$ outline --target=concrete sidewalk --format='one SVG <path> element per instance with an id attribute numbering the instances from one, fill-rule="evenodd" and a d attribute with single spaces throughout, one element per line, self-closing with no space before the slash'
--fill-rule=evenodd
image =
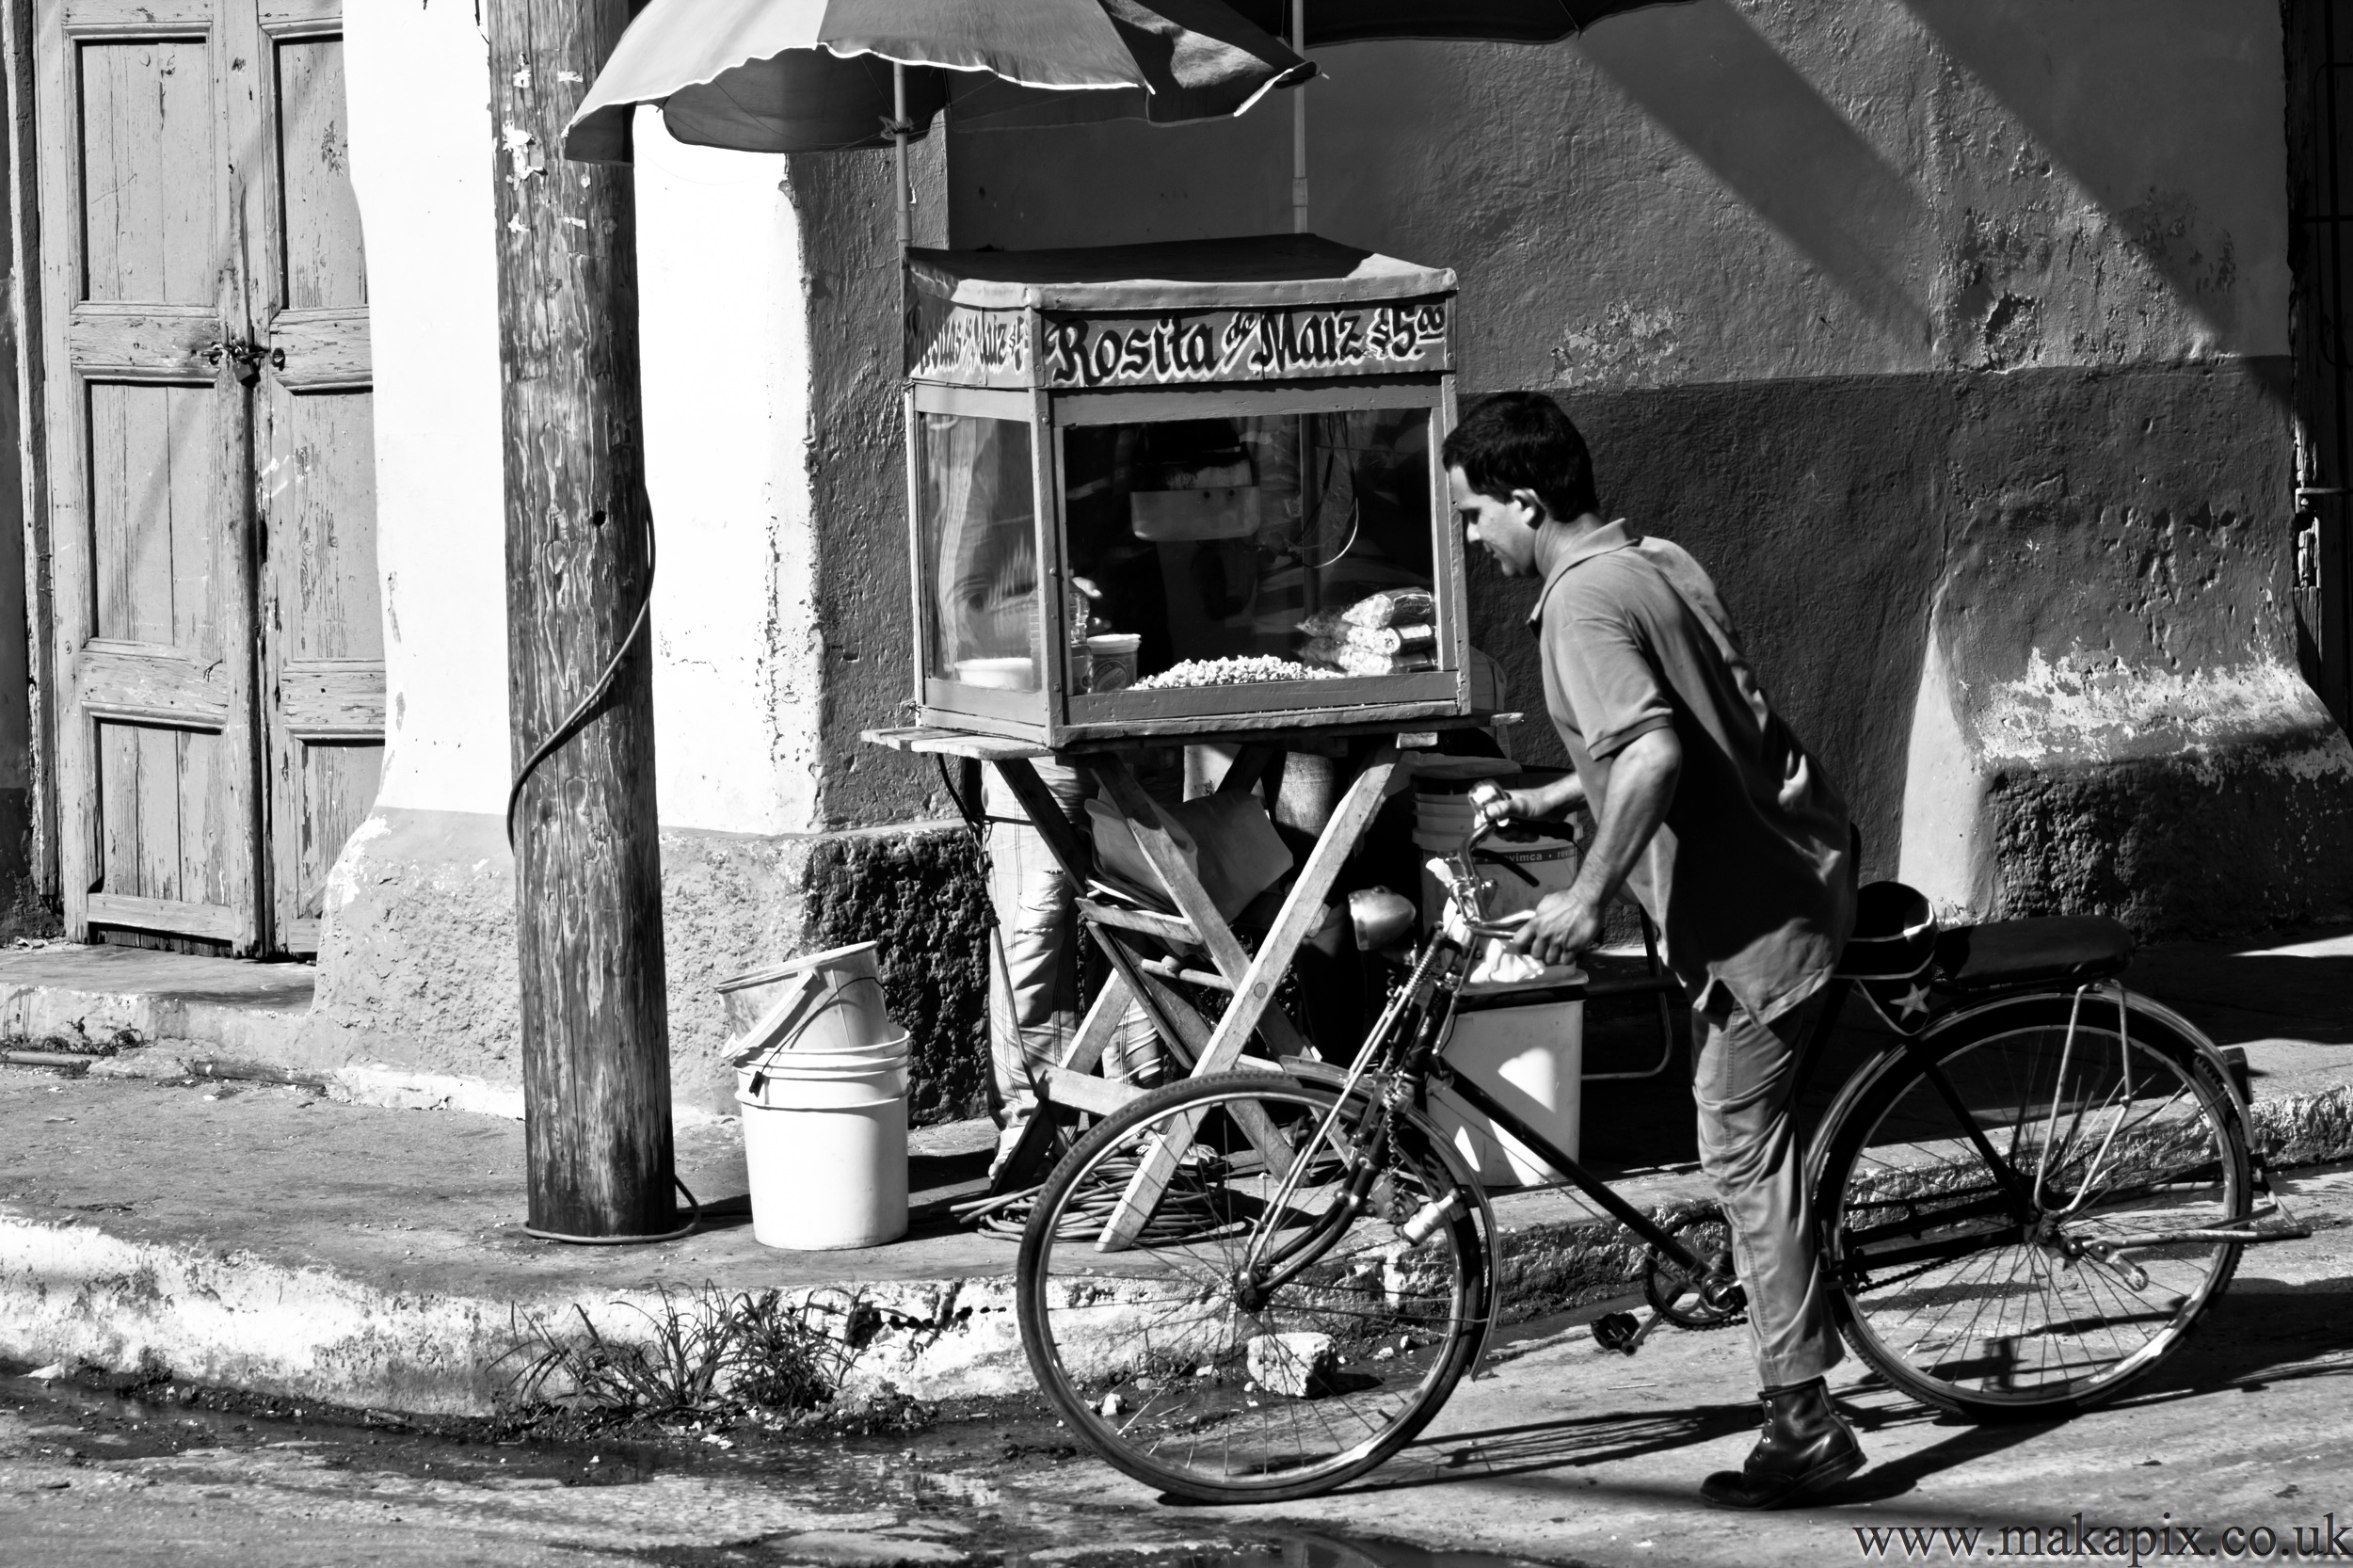
<path id="1" fill-rule="evenodd" d="M 752 1240 L 739 1133 L 733 1122 L 688 1121 L 679 1128 L 680 1172 L 711 1214 L 703 1232 L 659 1247 L 584 1248 L 543 1243 L 522 1233 L 523 1129 L 511 1116 L 392 1107 L 466 1102 L 354 1095 L 352 1072 L 232 1061 L 155 1020 L 262 1041 L 301 1005 L 298 970 L 140 952 L 135 964 L 82 949 L 0 953 L 0 1019 L 18 1039 L 133 1029 L 158 1042 L 120 1051 L 81 1076 L 0 1065 L 0 1356 L 32 1365 L 79 1359 L 119 1372 L 159 1364 L 180 1378 L 369 1407 L 481 1414 L 508 1387 L 538 1324 L 561 1325 L 584 1310 L 605 1331 L 630 1335 L 664 1291 L 781 1289 L 856 1296 L 880 1325 L 850 1370 L 852 1391 L 889 1383 L 921 1398 L 986 1394 L 1027 1385 L 1010 1290 L 1013 1241 L 954 1225 L 948 1204 L 979 1192 L 994 1131 L 984 1122 L 918 1131 L 911 1172 L 917 1223 L 904 1241 L 856 1253 L 782 1254 Z M 2353 933 L 2259 946 L 2185 945 L 2147 950 L 2130 978 L 2249 1058 L 2260 1143 L 2284 1164 L 2353 1157 Z M 1644 1208 L 1669 1210 L 1698 1200 L 1688 1090 L 1679 1069 L 1660 1078 L 1589 1087 L 1584 1155 Z M 1545 1191 L 1497 1201 L 1514 1299 L 1556 1302 L 1624 1290 L 1641 1250 L 1574 1197 Z M 1640 1048 L 1597 1017 L 1587 1070 L 1640 1064 Z M 109 979 L 146 978 L 147 991 L 85 984 L 104 965 Z M 1870 1049 L 1867 1034 L 1848 1029 L 1839 1054 Z M 114 996 L 108 1012 L 72 1010 L 89 996 Z M 296 1081 L 224 1080 L 218 1070 Z"/>

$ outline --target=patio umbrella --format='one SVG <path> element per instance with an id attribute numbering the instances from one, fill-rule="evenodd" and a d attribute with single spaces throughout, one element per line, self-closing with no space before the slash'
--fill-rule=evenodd
<path id="1" fill-rule="evenodd" d="M 888 145 L 922 133 L 960 75 L 974 86 L 1000 80 L 1016 90 L 976 99 L 976 106 L 1018 112 L 1028 99 L 1020 88 L 1090 96 L 1143 93 L 1150 119 L 1171 120 L 1240 113 L 1271 88 L 1305 80 L 1315 70 L 1275 37 L 1216 0 L 654 0 L 629 26 L 564 134 L 564 154 L 585 161 L 627 161 L 630 114 L 639 103 L 660 104 L 670 133 L 684 141 L 749 151 L 812 152 Z"/>

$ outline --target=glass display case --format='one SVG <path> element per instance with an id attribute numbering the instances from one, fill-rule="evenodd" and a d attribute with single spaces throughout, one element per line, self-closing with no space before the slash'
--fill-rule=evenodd
<path id="1" fill-rule="evenodd" d="M 1437 447 L 1450 422 L 1453 277 L 1315 238 L 1291 236 L 1056 252 L 910 252 L 907 423 L 918 698 L 925 721 L 1064 745 L 1118 738 L 1456 716 L 1469 712 L 1461 535 L 1450 523 Z"/>

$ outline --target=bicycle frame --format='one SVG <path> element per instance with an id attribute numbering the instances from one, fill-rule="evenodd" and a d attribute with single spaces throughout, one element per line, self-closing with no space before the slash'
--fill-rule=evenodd
<path id="1" fill-rule="evenodd" d="M 1411 975 L 1393 997 L 1348 1070 L 1340 1094 L 1309 1148 L 1321 1145 L 1426 986 L 1438 985 L 1445 995 L 1431 995 L 1417 1039 L 1399 1051 L 1388 1072 L 1412 1104 L 1419 1104 L 1430 1080 L 1436 1078 L 1571 1183 L 1591 1201 L 1633 1232 L 1700 1288 L 1712 1304 L 1737 1306 L 1741 1300 L 1737 1282 L 1718 1271 L 1478 1084 L 1453 1072 L 1443 1061 L 1443 1043 L 1449 1033 L 1459 996 L 1461 972 L 1475 944 L 1487 937 L 1511 936 L 1516 927 L 1464 914 L 1460 935 L 1449 923 L 1432 935 Z M 1269 1233 L 1255 1236 L 1244 1264 L 1257 1288 L 1269 1288 L 1311 1265 L 1343 1227 L 1309 1235 L 1273 1261 L 1260 1254 Z M 1470 869 L 1475 847 L 1492 828 L 1476 823 L 1448 864 L 1459 908 L 1479 909 L 1478 882 Z M 1279 1214 L 1302 1173 L 1296 1163 L 1268 1208 Z M 1586 987 L 1577 984 L 1553 988 L 1566 999 L 1583 995 Z M 1269 1278 L 1256 1278 L 1260 1266 L 1271 1261 L 1278 1272 Z M 1352 1215 L 1366 1195 L 1352 1190 Z M 1370 1176 L 1360 1171 L 1357 1184 L 1369 1188 Z M 1441 976 L 1442 962 L 1451 956 L 1450 971 Z"/>
<path id="2" fill-rule="evenodd" d="M 1443 1059 L 1468 960 L 1480 942 L 1516 935 L 1516 920 L 1486 921 L 1472 856 L 1493 824 L 1475 824 L 1456 853 L 1441 861 L 1459 915 L 1433 936 L 1357 1053 L 1312 1147 L 1328 1138 L 1367 1076 L 1377 1069 L 1400 1101 L 1418 1105 L 1435 1080 L 1567 1181 L 1584 1197 L 1648 1244 L 1660 1259 L 1690 1281 L 1711 1305 L 1737 1308 L 1743 1301 L 1738 1282 L 1721 1273 L 1476 1081 L 1454 1071 Z M 1912 1056 L 1963 1130 L 1993 1183 L 1985 1212 L 2010 1220 L 2003 1231 L 1923 1242 L 1917 1254 L 1878 1255 L 1882 1265 L 1977 1250 L 1992 1240 L 2016 1240 L 2035 1228 L 2041 1214 L 2040 1174 L 2032 1190 L 1971 1113 L 1928 1048 L 1933 1030 L 1892 1044 L 1885 1054 Z M 1377 1173 L 1374 1160 L 1360 1153 L 1349 1202 L 1338 1216 L 1268 1257 L 1262 1252 L 1273 1232 L 1255 1236 L 1245 1262 L 1255 1288 L 1271 1290 L 1314 1263 L 1363 1208 Z M 1800 1051 L 1794 1095 L 1806 1089 L 1853 982 L 1834 977 Z M 2272 1240 L 2249 1231 L 2197 1231 L 2164 1235 L 2164 1240 Z M 1392 1049 L 1392 1037 L 1424 996 L 1430 990 L 1416 1040 Z M 2126 1010 L 2137 1001 L 2120 984 L 2110 983 L 2123 1037 L 2129 1038 Z M 1269 1212 L 1281 1213 L 1303 1173 L 1297 1166 L 1288 1173 Z M 1561 1000 L 1577 1000 L 1590 993 L 1582 983 L 1546 988 Z M 2242 1118 L 2247 1111 L 2233 1084 L 2226 1090 Z M 1961 1215 L 1945 1208 L 1938 1218 L 1946 1224 Z M 2091 985 L 2074 991 L 2078 1010 Z M 2203 1037 L 2184 1024 L 2183 1032 L 2202 1043 Z M 2029 986 L 2002 1000 L 2036 994 Z M 1376 1132 L 1372 1155 L 1386 1126 Z"/>

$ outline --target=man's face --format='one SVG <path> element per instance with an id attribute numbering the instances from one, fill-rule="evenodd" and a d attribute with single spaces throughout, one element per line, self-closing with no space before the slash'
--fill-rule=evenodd
<path id="1" fill-rule="evenodd" d="M 1459 466 L 1449 469 L 1451 507 L 1465 527 L 1467 541 L 1484 547 L 1506 576 L 1534 575 L 1537 536 L 1545 517 L 1543 506 L 1529 491 L 1516 491 L 1507 498 L 1497 498 L 1473 490 L 1463 469 Z"/>

